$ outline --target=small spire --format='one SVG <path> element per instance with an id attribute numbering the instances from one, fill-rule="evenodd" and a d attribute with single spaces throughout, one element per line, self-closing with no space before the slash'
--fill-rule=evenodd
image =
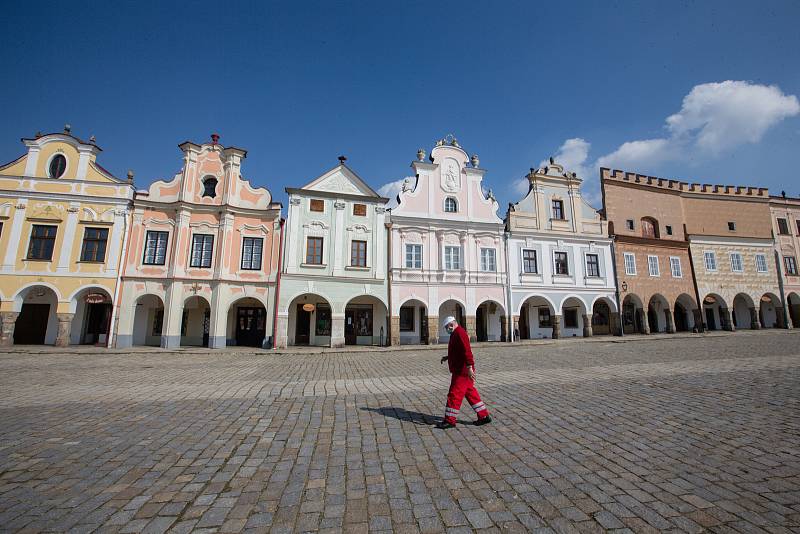
<path id="1" fill-rule="evenodd" d="M 213 145 L 217 145 L 220 137 L 219 134 L 215 133 L 212 133 L 210 137 L 211 137 L 212 143 Z"/>
<path id="2" fill-rule="evenodd" d="M 344 164 L 347 159 L 348 158 L 342 155 L 337 158 L 339 160 L 339 164 L 341 165 L 345 165 Z"/>

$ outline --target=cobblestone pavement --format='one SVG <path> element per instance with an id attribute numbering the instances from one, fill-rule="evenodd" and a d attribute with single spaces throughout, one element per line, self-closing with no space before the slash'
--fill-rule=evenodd
<path id="1" fill-rule="evenodd" d="M 799 532 L 800 518 L 800 331 L 764 331 L 715 337 L 574 341 L 529 346 L 490 345 L 477 349 L 478 386 L 496 421 L 477 428 L 466 402 L 456 429 L 443 431 L 432 426 L 443 414 L 448 377 L 438 350 L 297 354 L 258 352 L 117 353 L 75 350 L 39 353 L 9 352 L 0 354 L 0 529 L 5 531 L 148 532 L 369 532 L 530 532 L 600 532 L 606 530 L 716 532 Z"/>

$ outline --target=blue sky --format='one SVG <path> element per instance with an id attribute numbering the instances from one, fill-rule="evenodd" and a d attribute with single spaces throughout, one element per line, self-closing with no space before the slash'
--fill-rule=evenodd
<path id="1" fill-rule="evenodd" d="M 540 4 L 532 2 L 328 2 L 246 3 L 164 2 L 14 3 L 6 6 L 0 28 L 3 115 L 0 160 L 9 161 L 24 151 L 18 139 L 42 131 L 60 131 L 66 122 L 80 138 L 95 135 L 103 150 L 100 163 L 120 177 L 133 168 L 139 188 L 159 178 L 171 178 L 182 164 L 177 144 L 186 140 L 202 142 L 218 131 L 221 143 L 248 149 L 242 173 L 255 185 L 269 187 L 278 201 L 285 202 L 284 188 L 302 185 L 335 165 L 340 154 L 348 156 L 348 164 L 376 189 L 406 177 L 418 147 L 430 150 L 436 140 L 452 132 L 469 153 L 478 153 L 501 207 L 520 198 L 522 175 L 552 155 L 585 178 L 587 195 L 598 208 L 598 164 L 606 164 L 653 175 L 713 183 L 761 185 L 800 197 L 800 103 L 800 1 L 586 2 Z"/>

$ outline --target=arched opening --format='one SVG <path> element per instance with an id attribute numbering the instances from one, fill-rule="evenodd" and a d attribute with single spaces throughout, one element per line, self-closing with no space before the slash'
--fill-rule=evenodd
<path id="1" fill-rule="evenodd" d="M 670 309 L 669 304 L 665 297 L 659 294 L 655 294 L 650 299 L 648 305 L 648 312 L 647 314 L 650 333 L 663 333 L 668 332 L 671 328 L 669 321 L 668 313 L 670 313 Z"/>
<path id="2" fill-rule="evenodd" d="M 218 181 L 215 177 L 211 176 L 207 176 L 203 181 L 203 192 L 202 196 L 205 197 L 215 198 Z"/>
<path id="3" fill-rule="evenodd" d="M 151 294 L 147 294 L 138 298 L 136 302 L 134 314 L 133 330 L 131 343 L 135 346 L 152 346 L 157 347 L 161 346 L 162 333 L 164 326 L 164 304 L 160 297 Z"/>
<path id="4" fill-rule="evenodd" d="M 17 296 L 17 300 L 21 301 L 21 306 L 19 314 L 16 319 L 13 338 L 15 345 L 50 345 L 55 344 L 58 331 L 58 320 L 57 315 L 58 295 L 49 287 L 37 285 L 27 288 Z"/>
<path id="5" fill-rule="evenodd" d="M 755 305 L 750 296 L 744 293 L 739 293 L 734 297 L 733 304 L 733 320 L 734 324 L 737 329 L 751 329 L 753 326 L 753 315 L 755 312 L 754 307 Z"/>
<path id="6" fill-rule="evenodd" d="M 267 314 L 265 306 L 256 298 L 246 297 L 237 300 L 229 307 L 226 326 L 226 345 L 242 346 L 263 348 L 270 332 L 267 331 Z"/>
<path id="7" fill-rule="evenodd" d="M 181 337 L 180 346 L 209 347 L 210 315 L 210 306 L 207 300 L 201 296 L 197 295 L 189 297 L 185 300 L 181 320 Z"/>
<path id="8" fill-rule="evenodd" d="M 760 323 L 762 328 L 784 328 L 783 315 L 784 315 L 779 298 L 775 295 L 771 293 L 766 293 L 760 298 L 759 315 Z"/>
<path id="9" fill-rule="evenodd" d="M 467 326 L 465 320 L 465 314 L 463 306 L 458 301 L 452 300 L 447 300 L 440 305 L 438 319 L 440 323 L 439 328 L 439 343 L 447 343 L 449 340 L 449 335 L 441 326 L 441 324 L 447 316 L 454 316 L 458 324 L 466 330 Z"/>
<path id="10" fill-rule="evenodd" d="M 552 338 L 553 318 L 555 311 L 547 299 L 540 296 L 531 296 L 524 301 L 521 307 L 519 319 L 518 336 L 521 339 L 533 339 Z"/>
<path id="11" fill-rule="evenodd" d="M 506 341 L 505 328 L 506 315 L 503 306 L 495 301 L 487 300 L 480 304 L 476 310 L 476 335 L 477 341 Z"/>
<path id="12" fill-rule="evenodd" d="M 696 315 L 697 307 L 693 298 L 684 293 L 677 298 L 675 303 L 673 317 L 674 317 L 675 329 L 678 332 L 688 332 L 697 331 L 696 324 Z"/>
<path id="13" fill-rule="evenodd" d="M 643 305 L 641 300 L 636 294 L 627 294 L 623 301 L 622 312 L 623 332 L 626 334 L 636 334 L 645 333 Z"/>
<path id="14" fill-rule="evenodd" d="M 106 345 L 110 329 L 110 323 L 112 308 L 112 297 L 104 288 L 86 288 L 73 297 L 75 312 L 72 322 L 70 334 L 70 344 Z"/>
<path id="15" fill-rule="evenodd" d="M 429 336 L 428 318 L 426 305 L 419 300 L 413 299 L 402 304 L 399 313 L 399 344 L 427 344 Z"/>
<path id="16" fill-rule="evenodd" d="M 585 325 L 584 318 L 587 312 L 586 306 L 583 301 L 576 297 L 568 297 L 562 304 L 562 308 L 561 313 L 562 317 L 561 322 L 561 333 L 562 337 L 582 337 L 587 334 L 592 335 L 584 327 Z"/>
<path id="17" fill-rule="evenodd" d="M 592 313 L 592 331 L 593 335 L 609 335 L 612 333 L 611 328 L 611 308 L 608 302 L 604 299 L 599 299 L 594 303 Z"/>
<path id="18" fill-rule="evenodd" d="M 345 307 L 345 345 L 374 345 L 381 346 L 386 345 L 388 330 L 386 306 L 375 296 L 363 295 L 350 300 Z"/>
<path id="19" fill-rule="evenodd" d="M 718 294 L 708 294 L 703 300 L 703 307 L 707 329 L 711 331 L 730 329 L 730 319 L 727 304 Z"/>
<path id="20" fill-rule="evenodd" d="M 800 296 L 796 293 L 793 292 L 788 294 L 787 299 L 788 309 L 792 324 L 793 328 L 800 328 Z"/>
<path id="21" fill-rule="evenodd" d="M 288 341 L 290 345 L 331 347 L 332 323 L 332 310 L 329 302 L 324 298 L 315 294 L 305 294 L 297 296 L 290 304 L 288 311 Z"/>
<path id="22" fill-rule="evenodd" d="M 651 217 L 645 217 L 641 219 L 641 228 L 642 236 L 646 238 L 653 238 L 658 239 L 660 236 L 659 226 L 657 220 Z"/>

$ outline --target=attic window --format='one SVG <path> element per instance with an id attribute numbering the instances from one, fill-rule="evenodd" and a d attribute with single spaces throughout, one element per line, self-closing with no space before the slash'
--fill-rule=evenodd
<path id="1" fill-rule="evenodd" d="M 218 182 L 216 178 L 210 176 L 205 178 L 203 182 L 204 188 L 203 197 L 207 197 L 216 198 L 216 189 Z"/>
<path id="2" fill-rule="evenodd" d="M 324 201 L 319 199 L 311 199 L 310 202 L 310 211 L 319 212 L 324 212 Z"/>
<path id="3" fill-rule="evenodd" d="M 49 166 L 49 176 L 52 178 L 60 178 L 64 173 L 66 169 L 66 159 L 64 155 L 60 154 L 56 154 L 51 160 Z"/>
<path id="4" fill-rule="evenodd" d="M 450 213 L 455 213 L 458 211 L 458 207 L 456 199 L 452 197 L 447 197 L 444 204 L 445 212 Z"/>
<path id="5" fill-rule="evenodd" d="M 364 204 L 353 204 L 353 215 L 356 216 L 366 216 L 366 205 Z"/>
<path id="6" fill-rule="evenodd" d="M 730 231 L 734 231 L 736 230 L 736 226 L 735 222 L 731 221 L 730 221 L 726 224 L 728 224 L 728 230 Z"/>

